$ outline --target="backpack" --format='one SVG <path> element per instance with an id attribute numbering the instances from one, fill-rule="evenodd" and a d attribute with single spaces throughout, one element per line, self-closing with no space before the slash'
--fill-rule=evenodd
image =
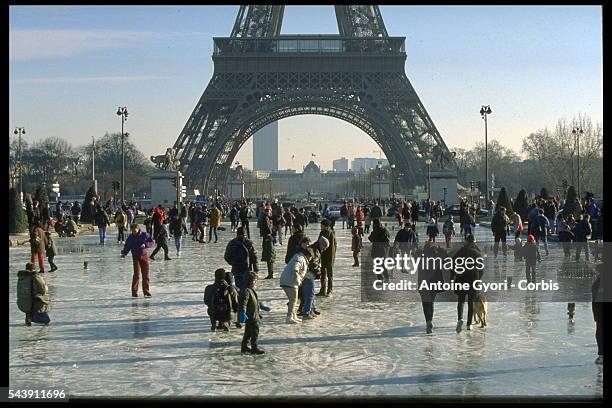
<path id="1" fill-rule="evenodd" d="M 246 264 L 248 263 L 249 253 L 248 249 L 243 243 L 238 240 L 235 240 L 229 253 L 229 257 L 225 259 L 228 263 L 233 265 Z"/>
<path id="2" fill-rule="evenodd" d="M 17 304 L 19 309 L 24 313 L 37 312 L 44 308 L 48 303 L 46 297 L 48 290 L 48 288 L 44 279 L 41 274 L 31 271 L 22 270 L 18 271 L 17 292 Z"/>
<path id="3" fill-rule="evenodd" d="M 225 321 L 231 319 L 231 306 L 228 301 L 228 290 L 227 286 L 223 285 L 218 285 L 214 291 L 212 297 L 211 303 L 211 307 L 212 315 L 218 320 Z"/>

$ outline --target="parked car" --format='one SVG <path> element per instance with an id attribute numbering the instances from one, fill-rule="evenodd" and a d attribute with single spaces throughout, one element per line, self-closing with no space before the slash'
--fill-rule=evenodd
<path id="1" fill-rule="evenodd" d="M 340 205 L 329 205 L 328 207 L 330 212 L 330 216 L 333 218 L 338 219 L 340 218 L 340 210 L 342 206 Z"/>
<path id="2" fill-rule="evenodd" d="M 448 215 L 449 214 L 453 216 L 459 216 L 460 214 L 460 208 L 461 208 L 459 204 L 455 204 L 446 208 L 445 213 L 446 214 Z"/>

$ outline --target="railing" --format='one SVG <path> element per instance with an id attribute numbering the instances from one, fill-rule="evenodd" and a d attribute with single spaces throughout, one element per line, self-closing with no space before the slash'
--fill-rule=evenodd
<path id="1" fill-rule="evenodd" d="M 275 53 L 305 53 L 328 54 L 359 54 L 392 55 L 405 55 L 405 37 L 367 38 L 325 37 L 286 37 L 264 38 L 242 38 L 220 37 L 214 38 L 214 56 L 249 54 L 260 53 L 264 54 Z"/>

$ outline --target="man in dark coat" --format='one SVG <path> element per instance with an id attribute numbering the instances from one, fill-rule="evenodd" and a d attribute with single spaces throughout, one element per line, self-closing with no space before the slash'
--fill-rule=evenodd
<path id="1" fill-rule="evenodd" d="M 379 218 L 374 218 L 373 223 L 373 228 L 368 238 L 371 243 L 372 241 L 371 256 L 373 258 L 385 258 L 388 256 L 389 248 L 390 236 L 388 231 L 381 223 Z M 389 277 L 388 272 L 386 268 L 384 268 L 383 273 L 384 281 L 389 282 Z"/>
<path id="2" fill-rule="evenodd" d="M 477 292 L 473 287 L 474 281 L 481 278 L 483 270 L 477 268 L 477 258 L 482 258 L 482 253 L 479 247 L 475 243 L 473 234 L 467 234 L 464 246 L 457 251 L 453 257 L 455 264 L 457 259 L 462 258 L 463 265 L 468 264 L 474 265 L 470 268 L 464 267 L 462 272 L 457 268 L 453 271 L 451 279 L 456 283 L 469 284 L 468 290 L 459 289 L 454 291 L 458 297 L 457 310 L 458 320 L 456 329 L 457 333 L 461 332 L 463 325 L 463 308 L 467 296 L 468 305 L 467 324 L 465 329 L 470 330 L 473 314 L 473 303 L 476 299 Z M 473 261 L 466 261 L 471 258 Z"/>
<path id="3" fill-rule="evenodd" d="M 247 285 L 247 274 L 251 271 L 257 273 L 259 268 L 258 269 L 257 253 L 251 241 L 245 237 L 244 227 L 239 227 L 236 232 L 237 236 L 228 243 L 224 256 L 225 261 L 229 263 L 232 267 L 231 271 L 233 275 L 236 286 L 242 291 Z"/>
<path id="4" fill-rule="evenodd" d="M 496 258 L 499 251 L 499 242 L 502 241 L 502 249 L 504 257 L 508 256 L 507 255 L 507 250 L 506 237 L 508 233 L 510 220 L 506 214 L 506 207 L 500 207 L 497 213 L 493 217 L 491 223 L 491 229 L 493 233 L 494 237 L 494 254 Z"/>
<path id="5" fill-rule="evenodd" d="M 321 285 L 320 292 L 316 295 L 328 297 L 332 296 L 333 284 L 333 267 L 335 260 L 336 250 L 337 244 L 334 231 L 331 228 L 329 220 L 325 219 L 321 221 L 321 230 L 319 237 L 324 236 L 329 242 L 329 247 L 321 253 Z"/>

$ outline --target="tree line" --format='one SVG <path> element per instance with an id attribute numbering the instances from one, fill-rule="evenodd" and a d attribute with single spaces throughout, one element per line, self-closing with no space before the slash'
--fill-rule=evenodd
<path id="1" fill-rule="evenodd" d="M 74 147 L 62 137 L 49 137 L 31 144 L 22 139 L 21 145 L 22 183 L 24 192 L 33 192 L 39 184 L 46 184 L 49 189 L 52 183 L 60 183 L 60 200 L 62 195 L 84 195 L 92 183 L 92 141 L 83 145 Z M 113 181 L 121 181 L 121 133 L 106 134 L 95 141 L 95 176 L 98 182 L 98 194 L 106 198 L 113 194 Z M 149 180 L 147 174 L 154 167 L 141 151 L 126 137 L 124 141 L 125 153 L 125 162 L 126 200 L 133 193 L 138 196 L 149 192 Z M 16 136 L 9 145 L 9 173 L 11 186 L 18 188 L 19 143 Z"/>

